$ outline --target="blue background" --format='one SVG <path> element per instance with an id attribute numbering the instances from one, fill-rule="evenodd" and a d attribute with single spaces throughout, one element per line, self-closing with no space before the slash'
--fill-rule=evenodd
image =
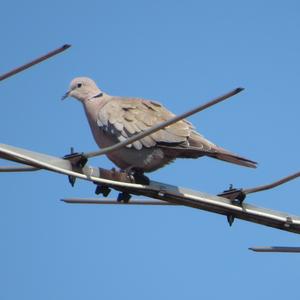
<path id="1" fill-rule="evenodd" d="M 54 58 L 2 82 L 0 90 L 1 108 L 0 142 L 59 156 L 66 154 L 71 146 L 80 151 L 97 150 L 81 107 L 75 100 L 60 101 L 71 80 L 78 76 L 90 76 L 106 92 L 113 95 L 138 96 L 163 102 L 172 112 L 179 113 L 239 86 L 246 87 L 245 91 L 231 100 L 192 117 L 190 121 L 208 138 L 221 146 L 259 162 L 259 169 L 253 170 L 206 158 L 195 160 L 181 160 L 150 175 L 152 179 L 212 193 L 219 193 L 231 183 L 238 187 L 249 187 L 265 183 L 299 170 L 299 84 L 300 76 L 299 1 L 52 1 L 28 1 L 2 2 L 0 14 L 1 52 L 0 74 L 66 43 L 72 44 L 72 48 Z M 246 249 L 254 245 L 283 245 L 300 246 L 299 236 L 239 220 L 230 229 L 224 217 L 184 207 L 120 207 L 67 205 L 58 200 L 64 197 L 93 197 L 94 186 L 87 182 L 79 181 L 73 189 L 64 176 L 44 171 L 24 174 L 1 174 L 0 225 L 0 299 L 201 299 L 232 299 L 287 298 L 299 295 L 298 282 L 300 263 L 300 256 L 293 254 L 257 254 Z M 258 205 L 300 214 L 299 181 L 294 181 L 281 188 L 252 196 L 247 200 Z M 91 165 L 112 168 L 112 163 L 103 157 L 90 160 Z M 1 159 L 1 165 L 9 164 Z"/>

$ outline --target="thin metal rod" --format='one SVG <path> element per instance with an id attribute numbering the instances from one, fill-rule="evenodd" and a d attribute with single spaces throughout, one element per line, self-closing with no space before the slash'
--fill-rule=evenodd
<path id="1" fill-rule="evenodd" d="M 17 167 L 13 166 L 0 166 L 0 172 L 22 172 L 37 171 L 42 169 L 38 168 L 30 166 L 21 166 Z"/>
<path id="2" fill-rule="evenodd" d="M 155 200 L 131 200 L 127 203 L 121 202 L 116 201 L 115 199 L 103 200 L 96 199 L 90 198 L 65 198 L 67 199 L 62 199 L 60 200 L 66 203 L 77 204 L 92 204 L 113 205 L 149 205 L 170 206 L 178 206 L 177 204 Z"/>
<path id="3" fill-rule="evenodd" d="M 60 53 L 66 50 L 72 46 L 68 44 L 66 44 L 61 47 L 54 50 L 40 57 L 29 62 L 6 73 L 0 76 L 0 81 L 1 81 L 10 77 L 33 66 L 34 65 L 39 63 L 50 58 L 51 57 Z"/>
<path id="4" fill-rule="evenodd" d="M 258 186 L 253 188 L 249 188 L 242 191 L 246 194 L 248 194 L 258 192 L 270 189 L 272 189 L 287 182 L 297 178 L 300 177 L 300 172 L 299 172 L 292 174 L 270 184 Z"/>
<path id="5" fill-rule="evenodd" d="M 126 146 L 151 134 L 160 130 L 177 122 L 194 114 L 204 110 L 225 100 L 239 93 L 245 89 L 241 88 L 237 88 L 233 90 L 204 104 L 201 105 L 191 110 L 180 115 L 174 117 L 168 120 L 150 128 L 150 129 L 133 136 L 129 138 L 124 141 L 98 151 L 90 152 L 82 154 L 88 158 L 104 155 L 120 149 Z"/>
<path id="6" fill-rule="evenodd" d="M 251 250 L 255 252 L 266 252 L 283 253 L 300 253 L 300 247 L 280 247 L 277 246 L 273 247 L 252 247 L 248 249 Z"/>

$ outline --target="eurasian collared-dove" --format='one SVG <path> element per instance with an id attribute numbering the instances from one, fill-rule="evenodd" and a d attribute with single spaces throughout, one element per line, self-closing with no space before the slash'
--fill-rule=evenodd
<path id="1" fill-rule="evenodd" d="M 174 114 L 170 112 L 158 102 L 136 98 L 110 96 L 99 89 L 94 81 L 89 78 L 83 77 L 79 77 L 72 80 L 69 90 L 63 97 L 63 99 L 69 96 L 76 98 L 82 103 L 95 140 L 99 147 L 104 148 L 124 140 L 155 125 L 174 117 Z M 158 169 L 172 162 L 177 158 L 197 158 L 203 156 L 207 156 L 248 167 L 256 168 L 256 163 L 252 161 L 232 153 L 210 142 L 195 130 L 191 123 L 185 120 L 178 122 L 141 139 L 121 149 L 108 154 L 109 159 L 114 162 L 117 166 L 124 170 L 132 170 L 140 172 L 150 172 Z"/>

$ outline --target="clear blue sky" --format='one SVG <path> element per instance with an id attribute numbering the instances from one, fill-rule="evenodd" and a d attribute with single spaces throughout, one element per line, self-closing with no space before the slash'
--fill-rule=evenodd
<path id="1" fill-rule="evenodd" d="M 65 43 L 73 44 L 71 49 L 48 61 L 5 81 L 0 84 L 1 111 L 0 142 L 60 156 L 65 155 L 71 145 L 80 151 L 91 151 L 97 148 L 93 140 L 81 106 L 73 100 L 62 103 L 60 99 L 72 78 L 82 75 L 92 77 L 105 92 L 116 95 L 137 96 L 161 101 L 176 114 L 239 86 L 247 88 L 244 92 L 226 103 L 221 104 L 189 119 L 207 138 L 222 146 L 259 162 L 259 169 L 253 170 L 209 159 L 181 160 L 150 175 L 152 179 L 213 193 L 219 193 L 231 183 L 238 187 L 247 187 L 264 183 L 299 170 L 299 84 L 300 78 L 299 1 L 44 1 L 2 2 L 0 14 L 1 52 L 0 74 Z M 131 299 L 258 299 L 265 298 L 280 299 L 299 295 L 298 281 L 300 264 L 300 255 L 258 254 L 246 250 L 250 245 L 285 245 L 300 246 L 299 236 L 237 220 L 230 229 L 224 217 L 184 207 L 132 207 L 72 206 L 60 202 L 59 198 L 75 196 L 93 197 L 94 185 L 80 181 L 72 189 L 64 176 L 43 171 L 39 173 L 15 174 L 1 174 L 0 225 L 0 300 L 25 299 Z M 295 181 L 281 188 L 250 197 L 247 201 L 263 206 L 300 214 L 299 181 Z M 89 161 L 94 166 L 113 167 L 105 157 Z"/>

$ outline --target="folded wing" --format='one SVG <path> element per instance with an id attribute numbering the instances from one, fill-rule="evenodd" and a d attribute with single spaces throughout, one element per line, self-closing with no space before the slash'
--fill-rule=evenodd
<path id="1" fill-rule="evenodd" d="M 160 104 L 156 102 L 132 98 L 121 98 L 115 97 L 104 106 L 103 106 L 99 112 L 97 122 L 99 127 L 100 127 L 109 134 L 114 135 L 120 142 L 132 136 L 144 131 L 175 116 Z M 150 148 L 162 144 L 166 146 L 178 146 L 187 144 L 187 140 L 190 135 L 192 128 L 191 124 L 185 121 L 180 121 L 148 136 L 127 146 L 128 147 L 133 147 L 137 150 L 141 150 L 143 147 Z"/>

